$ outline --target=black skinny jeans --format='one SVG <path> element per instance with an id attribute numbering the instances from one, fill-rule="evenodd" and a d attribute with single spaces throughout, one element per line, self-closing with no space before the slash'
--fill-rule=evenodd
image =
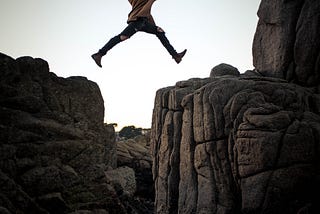
<path id="1" fill-rule="evenodd" d="M 137 32 L 140 31 L 156 35 L 158 37 L 162 44 L 167 50 L 171 56 L 173 56 L 178 55 L 176 51 L 170 43 L 165 34 L 159 27 L 149 22 L 148 22 L 147 18 L 143 18 L 141 17 L 136 21 L 130 22 L 126 28 L 118 35 L 110 39 L 106 45 L 98 51 L 102 55 L 104 55 L 111 49 L 116 45 L 122 41 L 120 37 L 121 36 L 125 36 L 129 38 Z"/>

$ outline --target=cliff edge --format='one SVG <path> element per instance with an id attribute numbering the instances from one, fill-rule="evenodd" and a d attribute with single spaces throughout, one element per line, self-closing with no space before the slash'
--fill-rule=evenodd
<path id="1" fill-rule="evenodd" d="M 319 213 L 320 171 L 320 83 L 319 79 L 320 27 L 320 2 L 316 0 L 294 0 L 290 1 L 262 0 L 258 13 L 259 21 L 253 44 L 254 70 L 242 74 L 230 65 L 222 64 L 213 68 L 209 78 L 202 79 L 198 78 L 177 82 L 176 85 L 160 89 L 156 92 L 152 123 L 151 143 L 153 156 L 153 176 L 155 184 L 155 213 Z"/>
<path id="2" fill-rule="evenodd" d="M 22 57 L 15 59 L 0 53 L 0 69 L 1 73 L 0 88 L 0 213 L 127 213 L 128 199 L 123 199 L 128 193 L 124 193 L 122 186 L 112 181 L 114 174 L 118 174 L 118 179 L 122 179 L 130 186 L 135 187 L 134 174 L 133 170 L 128 168 L 116 169 L 116 154 L 115 133 L 113 127 L 103 123 L 104 117 L 104 102 L 97 84 L 82 77 L 61 78 L 49 71 L 48 63 L 42 59 L 29 57 Z"/>

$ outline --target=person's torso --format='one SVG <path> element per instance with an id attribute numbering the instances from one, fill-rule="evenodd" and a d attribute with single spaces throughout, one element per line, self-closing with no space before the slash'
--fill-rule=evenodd
<path id="1" fill-rule="evenodd" d="M 153 19 L 151 15 L 151 8 L 155 0 L 128 0 L 131 5 L 132 5 L 132 9 L 128 16 L 128 22 L 133 21 L 134 21 L 139 17 L 147 17 L 152 23 L 153 21 Z"/>

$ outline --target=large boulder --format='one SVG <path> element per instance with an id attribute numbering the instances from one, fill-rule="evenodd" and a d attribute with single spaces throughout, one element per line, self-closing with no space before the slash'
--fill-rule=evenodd
<path id="1" fill-rule="evenodd" d="M 313 86 L 320 83 L 320 5 L 320 1 L 316 0 L 262 0 L 258 12 L 259 20 L 253 43 L 253 63 L 256 69 L 265 76 L 277 77 L 282 78 L 301 84 L 309 86 Z"/>
<path id="2" fill-rule="evenodd" d="M 153 158 L 153 176 L 155 184 L 155 208 L 157 213 L 319 213 L 320 173 L 319 169 L 320 115 L 320 8 L 320 0 L 262 0 L 258 12 L 259 20 L 253 43 L 253 62 L 255 69 L 239 75 L 237 69 L 225 64 L 221 64 L 213 68 L 208 79 L 193 79 L 177 82 L 175 86 L 159 89 L 156 95 L 152 123 L 151 143 Z"/>
<path id="3" fill-rule="evenodd" d="M 120 167 L 116 169 L 107 171 L 105 173 L 108 180 L 116 187 L 116 191 L 120 192 L 117 194 L 121 195 L 123 194 L 130 197 L 133 197 L 136 191 L 137 186 L 135 178 L 135 173 L 133 169 L 129 167 L 125 166 L 124 167 Z"/>
<path id="4" fill-rule="evenodd" d="M 210 77 L 224 76 L 227 75 L 239 76 L 240 74 L 239 70 L 236 68 L 228 64 L 222 63 L 218 65 L 211 69 Z"/>
<path id="5" fill-rule="evenodd" d="M 300 210 L 315 211 L 320 211 L 319 206 L 320 176 L 318 155 L 320 151 L 320 95 L 316 88 L 311 89 L 292 84 L 280 79 L 263 77 L 253 71 L 239 76 L 220 76 L 204 79 L 193 79 L 179 82 L 174 86 L 161 89 L 157 91 L 153 115 L 151 142 L 153 157 L 153 173 L 156 193 L 155 208 L 157 213 L 296 213 Z"/>
<path id="6" fill-rule="evenodd" d="M 119 167 L 123 166 L 127 166 L 133 169 L 135 173 L 135 175 L 137 186 L 137 190 L 135 193 L 136 196 L 140 197 L 153 202 L 154 198 L 154 192 L 152 174 L 152 159 L 150 149 L 150 133 L 144 135 L 140 135 L 130 139 L 117 142 L 117 164 Z"/>
<path id="7" fill-rule="evenodd" d="M 66 213 L 78 210 L 88 211 L 93 210 L 102 210 L 112 212 L 126 213 L 125 207 L 121 203 L 114 187 L 105 175 L 105 171 L 116 167 L 116 156 L 115 133 L 113 127 L 104 124 L 104 102 L 97 84 L 82 77 L 61 78 L 50 72 L 48 63 L 42 59 L 29 57 L 23 57 L 15 59 L 0 53 L 0 118 L 0 208 L 12 213 Z"/>

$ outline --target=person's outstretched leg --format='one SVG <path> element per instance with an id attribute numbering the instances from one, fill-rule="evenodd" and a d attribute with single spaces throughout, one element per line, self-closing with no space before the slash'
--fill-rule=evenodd
<path id="1" fill-rule="evenodd" d="M 187 50 L 186 49 L 182 52 L 181 53 L 177 53 L 176 51 L 170 43 L 166 36 L 164 31 L 159 27 L 157 27 L 157 31 L 156 35 L 159 39 L 164 47 L 165 47 L 176 62 L 177 63 L 179 64 L 184 56 Z"/>
<path id="2" fill-rule="evenodd" d="M 112 38 L 96 53 L 91 56 L 99 67 L 102 67 L 101 62 L 102 57 L 111 49 L 116 45 L 121 42 L 127 39 L 128 38 L 124 36 L 120 34 Z"/>
<path id="3" fill-rule="evenodd" d="M 133 22 L 132 23 L 128 23 L 130 24 L 118 35 L 112 38 L 96 53 L 91 56 L 99 67 L 102 67 L 101 62 L 102 57 L 110 50 L 116 45 L 125 40 L 129 38 L 137 32 L 136 29 L 136 27 L 137 23 Z"/>
<path id="4" fill-rule="evenodd" d="M 163 29 L 151 23 L 149 23 L 146 19 L 145 22 L 141 30 L 148 33 L 155 34 L 158 38 L 162 44 L 173 58 L 176 62 L 176 63 L 180 63 L 187 50 L 185 49 L 183 52 L 179 53 L 175 50 L 173 46 L 172 46 L 167 38 Z"/>

